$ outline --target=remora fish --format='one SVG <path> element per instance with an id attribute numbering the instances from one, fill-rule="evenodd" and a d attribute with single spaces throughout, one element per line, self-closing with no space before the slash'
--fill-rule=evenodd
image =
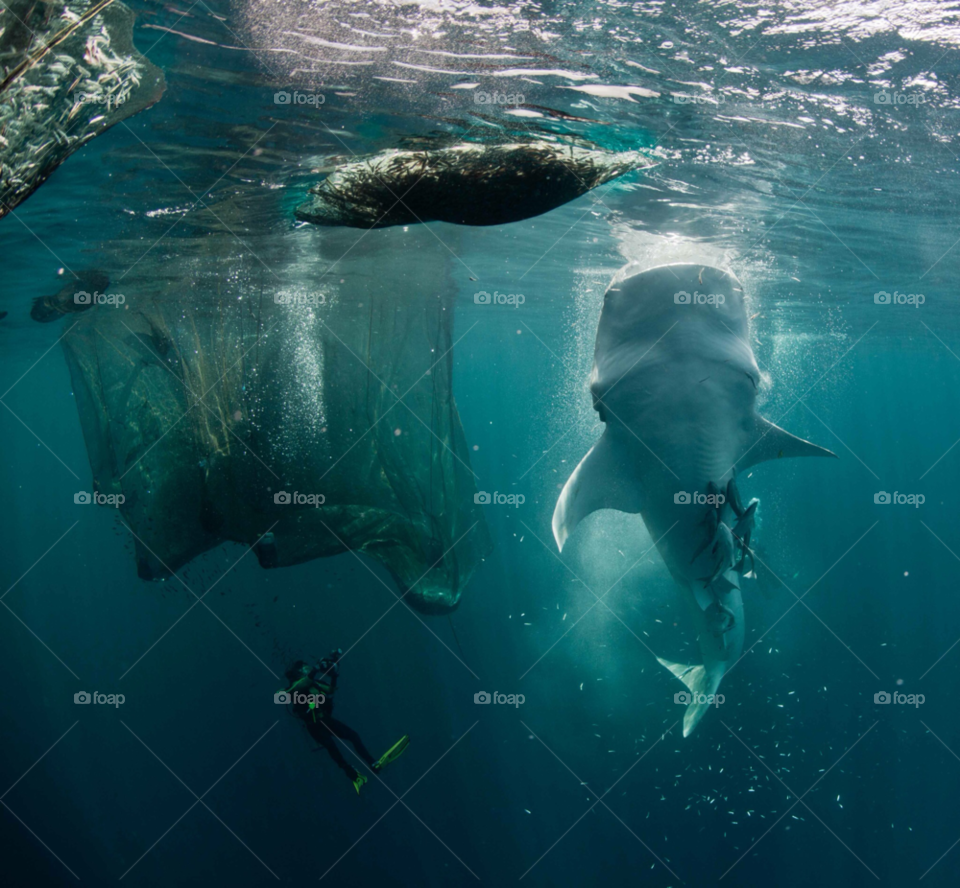
<path id="1" fill-rule="evenodd" d="M 314 196 L 295 211 L 296 218 L 319 225 L 376 228 L 436 221 L 479 226 L 506 224 L 543 214 L 629 171 L 653 165 L 654 161 L 642 152 L 615 153 L 547 142 L 492 145 L 464 144 L 434 150 L 390 150 L 336 167 L 332 173 L 309 191 Z"/>
<path id="2" fill-rule="evenodd" d="M 658 658 L 690 691 L 682 732 L 689 736 L 710 704 L 725 672 L 738 660 L 743 646 L 744 626 L 740 579 L 752 573 L 750 541 L 758 500 L 743 507 L 734 479 L 736 472 L 770 459 L 836 454 L 792 435 L 760 416 L 755 409 L 760 373 L 751 348 L 742 287 L 734 275 L 712 267 L 682 264 L 654 268 L 614 282 L 605 294 L 597 336 L 591 391 L 605 431 L 567 481 L 553 515 L 553 533 L 560 549 L 581 520 L 596 509 L 640 513 L 695 619 L 703 665 L 677 664 Z"/>

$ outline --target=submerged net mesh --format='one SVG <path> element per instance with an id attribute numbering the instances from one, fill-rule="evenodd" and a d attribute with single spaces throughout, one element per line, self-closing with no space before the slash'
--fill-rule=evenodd
<path id="1" fill-rule="evenodd" d="M 489 536 L 474 499 L 475 485 L 463 432 L 451 391 L 453 290 L 442 263 L 426 264 L 407 239 L 390 247 L 361 242 L 351 257 L 355 269 L 311 289 L 283 286 L 270 273 L 222 276 L 198 284 L 181 298 L 137 295 L 127 290 L 123 309 L 100 306 L 84 315 L 63 339 L 97 492 L 125 496 L 120 515 L 135 535 L 138 572 L 144 578 L 160 578 L 225 540 L 253 546 L 264 567 L 289 565 L 351 549 L 365 552 L 385 564 L 413 605 L 429 613 L 454 608 L 471 573 L 490 548 Z M 376 276 L 368 270 L 388 267 L 391 273 Z"/>

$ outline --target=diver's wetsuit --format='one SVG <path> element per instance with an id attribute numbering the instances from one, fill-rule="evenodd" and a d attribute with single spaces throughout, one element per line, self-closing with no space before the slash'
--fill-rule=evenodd
<path id="1" fill-rule="evenodd" d="M 325 748 L 334 761 L 353 782 L 357 779 L 358 773 L 343 755 L 337 745 L 337 738 L 350 742 L 362 760 L 372 767 L 376 760 L 366 748 L 357 732 L 342 722 L 332 717 L 333 699 L 339 675 L 338 656 L 335 652 L 298 680 L 288 689 L 294 696 L 292 705 L 293 713 L 304 722 L 312 738 Z M 312 705 L 307 702 L 297 702 L 297 695 L 305 696 L 314 695 L 323 695 L 323 702 Z"/>

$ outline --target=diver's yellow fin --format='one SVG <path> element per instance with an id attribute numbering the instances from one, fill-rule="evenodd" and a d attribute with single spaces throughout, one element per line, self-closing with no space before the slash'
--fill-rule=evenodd
<path id="1" fill-rule="evenodd" d="M 374 770 L 378 771 L 386 765 L 391 763 L 397 759 L 406 749 L 409 744 L 409 735 L 404 735 L 385 752 L 377 762 L 373 766 Z"/>

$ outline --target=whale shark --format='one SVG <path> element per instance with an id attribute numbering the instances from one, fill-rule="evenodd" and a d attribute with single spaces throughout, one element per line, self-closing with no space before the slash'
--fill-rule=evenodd
<path id="1" fill-rule="evenodd" d="M 686 704 L 682 733 L 688 737 L 713 702 L 722 678 L 741 655 L 745 635 L 741 581 L 753 576 L 752 538 L 759 501 L 742 502 L 736 480 L 738 473 L 764 461 L 803 456 L 837 457 L 832 452 L 793 435 L 760 416 L 755 405 L 762 378 L 750 343 L 743 287 L 733 273 L 709 266 L 677 263 L 635 272 L 636 265 L 623 268 L 605 293 L 597 333 L 594 368 L 589 381 L 594 405 L 606 429 L 569 477 L 555 507 L 551 528 L 560 551 L 580 521 L 596 510 L 609 509 L 640 514 L 693 617 L 703 663 L 676 663 L 657 657 L 688 689 L 677 698 Z"/>

